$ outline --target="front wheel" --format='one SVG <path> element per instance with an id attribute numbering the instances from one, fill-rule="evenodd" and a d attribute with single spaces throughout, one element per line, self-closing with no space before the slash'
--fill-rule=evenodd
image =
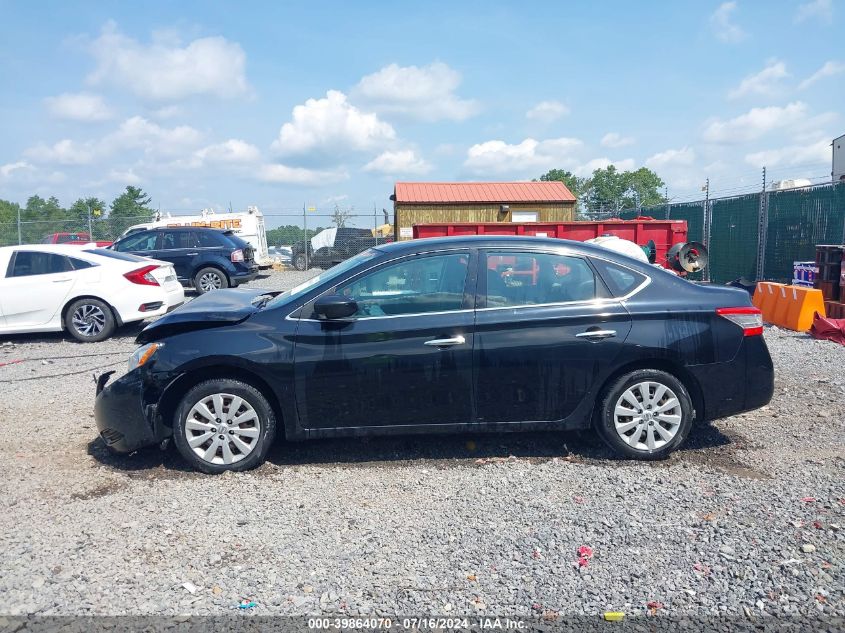
<path id="1" fill-rule="evenodd" d="M 85 298 L 73 302 L 68 308 L 65 315 L 65 325 L 69 333 L 77 340 L 83 342 L 97 342 L 102 341 L 110 337 L 116 328 L 116 320 L 110 306 L 99 299 Z"/>
<path id="2" fill-rule="evenodd" d="M 181 455 L 196 469 L 206 473 L 217 474 L 227 471 L 243 471 L 257 467 L 263 462 L 275 434 L 275 418 L 272 408 L 262 393 L 251 385 L 240 381 L 228 379 L 215 379 L 200 383 L 187 392 L 177 408 L 174 420 L 173 431 L 174 442 Z"/>
<path id="3" fill-rule="evenodd" d="M 655 460 L 665 458 L 683 442 L 691 429 L 694 414 L 689 394 L 683 384 L 671 374 L 656 370 L 636 370 L 620 377 L 605 392 L 596 417 L 597 429 L 603 440 L 616 452 L 631 458 L 645 460 Z"/>

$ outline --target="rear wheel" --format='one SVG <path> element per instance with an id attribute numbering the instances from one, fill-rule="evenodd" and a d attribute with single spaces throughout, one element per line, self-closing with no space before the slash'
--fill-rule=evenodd
<path id="1" fill-rule="evenodd" d="M 207 267 L 198 271 L 194 279 L 194 286 L 198 293 L 203 294 L 210 291 L 218 289 L 227 288 L 229 285 L 227 276 L 222 271 L 217 268 L 211 267 Z"/>
<path id="2" fill-rule="evenodd" d="M 110 338 L 116 327 L 116 320 L 110 306 L 99 299 L 85 298 L 73 302 L 68 308 L 65 315 L 65 325 L 69 333 L 77 340 L 83 342 L 98 342 Z"/>
<path id="3" fill-rule="evenodd" d="M 227 471 L 243 471 L 257 467 L 263 462 L 275 434 L 275 419 L 272 408 L 262 393 L 251 385 L 240 381 L 228 379 L 214 379 L 198 384 L 185 395 L 176 410 L 173 431 L 174 442 L 181 455 L 195 468 L 206 473 L 217 474 Z"/>
<path id="4" fill-rule="evenodd" d="M 301 271 L 305 271 L 307 268 L 307 257 L 301 253 L 294 256 L 293 264 L 295 269 Z"/>
<path id="5" fill-rule="evenodd" d="M 597 429 L 603 440 L 618 453 L 635 459 L 652 460 L 665 458 L 683 442 L 691 429 L 693 418 L 693 410 L 690 397 L 684 385 L 672 375 L 659 370 L 637 370 L 620 377 L 605 391 L 596 420 Z"/>

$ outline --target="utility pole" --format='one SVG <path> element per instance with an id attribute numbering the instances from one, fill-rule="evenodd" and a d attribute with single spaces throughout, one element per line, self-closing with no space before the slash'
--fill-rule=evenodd
<path id="1" fill-rule="evenodd" d="M 17 218 L 18 240 L 18 245 L 21 245 L 22 243 L 21 224 L 21 220 L 20 207 L 18 204 L 17 213 Z"/>
<path id="2" fill-rule="evenodd" d="M 373 234 L 376 239 L 375 242 L 377 246 L 379 243 L 378 237 L 379 237 L 378 227 L 377 214 L 377 207 L 375 201 L 373 204 L 373 219 L 374 225 Z"/>
<path id="3" fill-rule="evenodd" d="M 762 169 L 762 187 L 760 195 L 760 199 L 758 221 L 758 239 L 757 262 L 757 280 L 763 280 L 765 272 L 765 258 L 767 234 L 768 216 L 768 195 L 766 189 L 766 183 L 767 179 L 765 165 Z"/>
<path id="4" fill-rule="evenodd" d="M 709 246 L 710 230 L 710 213 L 709 190 L 709 176 L 706 180 L 705 189 L 704 219 L 703 234 L 703 239 L 705 246 L 709 252 L 710 244 Z M 703 277 L 704 281 L 710 281 L 709 265 L 704 271 Z"/>
<path id="5" fill-rule="evenodd" d="M 668 186 L 664 186 L 664 198 L 666 210 L 665 213 L 665 219 L 669 219 L 669 205 L 668 190 Z"/>
<path id="6" fill-rule="evenodd" d="M 89 239 L 94 240 L 92 225 L 92 211 L 90 202 L 90 198 L 86 205 L 87 206 L 88 216 L 87 221 L 88 219 L 88 231 Z"/>
<path id="7" fill-rule="evenodd" d="M 308 268 L 308 249 L 307 226 L 307 203 L 304 203 L 303 206 L 303 248 L 304 246 L 305 263 L 306 271 Z"/>

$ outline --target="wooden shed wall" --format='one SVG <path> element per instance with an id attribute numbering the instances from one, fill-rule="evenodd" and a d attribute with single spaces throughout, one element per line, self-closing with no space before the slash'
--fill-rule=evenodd
<path id="1" fill-rule="evenodd" d="M 395 214 L 395 234 L 398 240 L 411 239 L 407 237 L 401 237 L 400 229 L 418 224 L 453 222 L 512 222 L 512 211 L 526 211 L 537 212 L 539 222 L 557 222 L 574 221 L 574 203 L 541 203 L 509 204 L 509 212 L 500 215 L 500 204 L 438 205 L 434 204 L 426 205 L 416 204 L 412 205 L 397 203 L 394 208 Z"/>

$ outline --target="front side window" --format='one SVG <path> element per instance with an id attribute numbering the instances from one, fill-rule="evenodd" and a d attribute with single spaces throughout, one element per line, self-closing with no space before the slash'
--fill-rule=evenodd
<path id="1" fill-rule="evenodd" d="M 13 263 L 8 274 L 9 277 L 18 277 L 38 275 L 60 273 L 73 270 L 70 262 L 67 257 L 50 253 L 27 251 L 18 251 L 14 257 Z"/>
<path id="2" fill-rule="evenodd" d="M 355 299 L 358 305 L 357 317 L 390 316 L 459 310 L 462 306 L 469 261 L 468 253 L 429 256 L 403 260 L 383 267 L 338 287 L 336 293 Z"/>
<path id="3" fill-rule="evenodd" d="M 156 250 L 156 242 L 158 234 L 154 232 L 144 232 L 126 238 L 115 245 L 116 250 L 121 251 L 149 251 Z"/>
<path id="4" fill-rule="evenodd" d="M 488 252 L 486 259 L 486 307 L 513 307 L 589 300 L 597 297 L 597 287 L 594 272 L 585 260 L 577 257 L 547 253 L 511 252 Z"/>

